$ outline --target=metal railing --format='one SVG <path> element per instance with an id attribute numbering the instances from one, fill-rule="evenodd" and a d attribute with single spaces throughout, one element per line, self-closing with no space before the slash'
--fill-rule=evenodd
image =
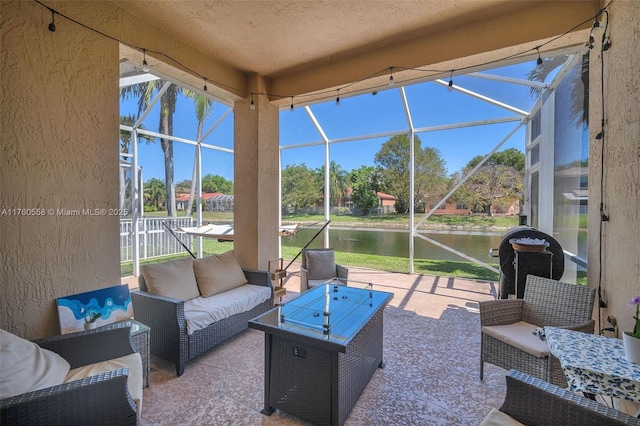
<path id="1" fill-rule="evenodd" d="M 139 246 L 140 259 L 145 259 L 176 254 L 186 252 L 180 241 L 192 251 L 193 246 L 192 242 L 193 238 L 186 234 L 176 234 L 175 238 L 162 223 L 164 222 L 171 229 L 196 226 L 193 219 L 186 217 L 163 217 L 159 218 L 141 218 L 138 223 L 140 239 Z M 120 243 L 121 263 L 133 261 L 133 226 L 132 219 L 120 219 Z"/>

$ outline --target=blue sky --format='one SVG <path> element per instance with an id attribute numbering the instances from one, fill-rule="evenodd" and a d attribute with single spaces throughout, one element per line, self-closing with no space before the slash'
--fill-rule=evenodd
<path id="1" fill-rule="evenodd" d="M 408 129 L 398 84 L 375 95 L 369 94 L 348 98 L 341 97 L 340 105 L 336 106 L 334 99 L 310 107 L 329 139 Z M 515 113 L 487 103 L 433 82 L 404 86 L 415 128 L 498 118 L 517 117 Z M 437 149 L 443 158 L 449 174 L 459 170 L 474 156 L 486 154 L 517 126 L 517 121 L 418 134 L 424 144 Z M 535 103 L 527 87 L 468 76 L 453 76 L 453 84 L 529 112 Z M 296 107 L 292 113 L 288 108 L 280 112 L 280 145 L 284 146 L 321 141 L 321 137 L 303 107 Z M 388 138 L 330 144 L 330 157 L 348 171 L 363 165 L 374 165 L 374 155 Z M 139 162 L 142 167 L 144 182 L 153 177 L 164 179 L 164 162 L 160 144 L 156 142 L 150 144 L 140 143 Z M 174 120 L 174 136 L 195 140 L 197 127 L 193 104 L 189 99 L 179 97 Z M 203 148 L 203 174 L 217 174 L 233 181 L 233 159 L 231 154 Z M 323 167 L 324 147 L 318 146 L 282 150 L 282 165 L 303 163 L 312 168 Z M 195 148 L 190 145 L 175 142 L 174 149 L 176 182 L 191 178 Z M 233 149 L 233 114 L 229 114 L 207 138 L 204 143 Z M 528 72 L 537 65 L 533 61 L 487 71 L 484 73 L 526 79 Z M 499 149 L 515 148 L 524 151 L 525 126 Z M 216 102 L 213 112 L 203 125 L 206 132 L 229 108 Z M 158 131 L 159 105 L 143 122 L 146 129 Z M 136 102 L 121 100 L 121 115 L 137 112 Z"/>

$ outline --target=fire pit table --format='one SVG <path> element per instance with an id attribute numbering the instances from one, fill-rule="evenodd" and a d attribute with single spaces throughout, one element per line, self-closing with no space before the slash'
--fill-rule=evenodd
<path id="1" fill-rule="evenodd" d="M 344 423 L 377 367 L 383 368 L 383 310 L 394 295 L 390 293 L 331 284 L 325 284 L 310 289 L 297 298 L 273 309 L 249 321 L 249 327 L 265 332 L 265 363 L 264 408 L 261 412 L 268 415 L 279 409 L 314 424 L 340 425 Z"/>

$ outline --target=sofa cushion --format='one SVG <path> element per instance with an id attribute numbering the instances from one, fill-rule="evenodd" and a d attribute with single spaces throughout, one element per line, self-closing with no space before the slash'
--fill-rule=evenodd
<path id="1" fill-rule="evenodd" d="M 199 297 L 186 302 L 184 308 L 188 334 L 192 334 L 198 330 L 205 328 L 213 323 L 230 317 L 236 314 L 248 311 L 269 299 L 272 295 L 272 290 L 270 287 L 247 284 L 210 297 Z"/>
<path id="2" fill-rule="evenodd" d="M 34 343 L 14 335 L 4 330 L 0 330 L 0 400 L 5 398 L 62 384 L 66 375 L 70 369 L 70 364 L 63 358 L 50 350 L 44 349 Z"/>
<path id="3" fill-rule="evenodd" d="M 514 419 L 508 415 L 494 408 L 492 408 L 490 412 L 480 424 L 480 426 L 523 426 L 523 424 Z"/>
<path id="4" fill-rule="evenodd" d="M 538 336 L 532 333 L 539 327 L 532 324 L 522 321 L 512 324 L 496 326 L 482 326 L 482 332 L 494 338 L 539 358 L 547 357 L 550 353 L 546 342 L 542 341 Z"/>
<path id="5" fill-rule="evenodd" d="M 141 265 L 141 271 L 147 286 L 149 292 L 164 296 L 171 297 L 183 300 L 189 300 L 201 296 L 195 278 L 192 258 L 186 258 L 154 264 Z"/>
<path id="6" fill-rule="evenodd" d="M 121 368 L 128 368 L 128 372 L 127 385 L 129 393 L 136 404 L 137 412 L 139 417 L 141 412 L 143 392 L 143 382 L 142 361 L 139 353 L 133 353 L 125 356 L 72 369 L 68 373 L 64 379 L 64 383 L 82 379 L 115 370 Z"/>
<path id="7" fill-rule="evenodd" d="M 202 297 L 209 297 L 243 285 L 247 284 L 247 280 L 242 269 L 235 256 L 233 251 L 229 251 L 222 254 L 210 256 L 194 260 L 193 265 L 196 281 Z"/>
<path id="8" fill-rule="evenodd" d="M 337 276 L 336 272 L 335 255 L 334 250 L 314 250 L 310 251 L 305 251 L 305 259 L 308 272 L 308 276 L 309 280 L 320 280 L 333 278 Z"/>

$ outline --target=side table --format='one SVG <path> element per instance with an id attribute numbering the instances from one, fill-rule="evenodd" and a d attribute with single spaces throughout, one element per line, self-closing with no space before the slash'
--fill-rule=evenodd
<path id="1" fill-rule="evenodd" d="M 149 370 L 150 352 L 149 348 L 150 340 L 150 327 L 133 319 L 132 319 L 119 322 L 130 326 L 130 339 L 135 350 L 140 354 L 142 361 L 144 387 L 149 387 Z"/>

